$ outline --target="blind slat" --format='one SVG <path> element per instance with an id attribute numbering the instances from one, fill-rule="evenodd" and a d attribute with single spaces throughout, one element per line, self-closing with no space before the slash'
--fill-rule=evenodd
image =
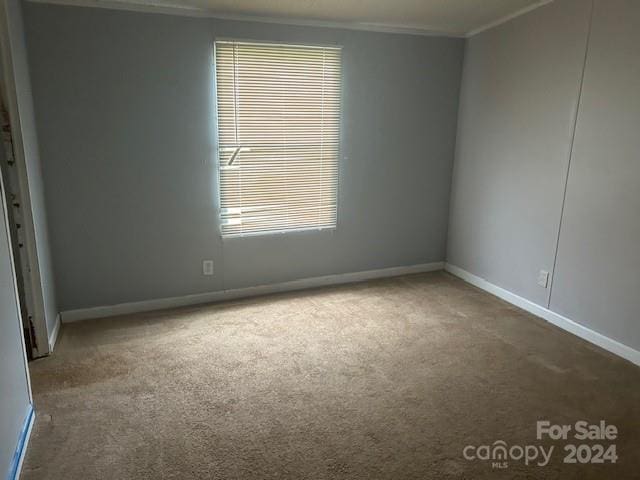
<path id="1" fill-rule="evenodd" d="M 223 236 L 330 227 L 336 226 L 341 97 L 341 49 L 337 47 L 274 44 L 228 41 L 216 41 L 216 65 L 221 223 Z"/>

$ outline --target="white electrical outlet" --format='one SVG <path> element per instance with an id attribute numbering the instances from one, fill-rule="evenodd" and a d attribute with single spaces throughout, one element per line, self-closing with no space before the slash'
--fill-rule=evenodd
<path id="1" fill-rule="evenodd" d="M 209 275 L 207 276 L 213 275 L 214 271 L 214 269 L 213 260 L 204 260 L 202 263 L 202 269 L 203 275 Z"/>
<path id="2" fill-rule="evenodd" d="M 549 272 L 548 272 L 544 270 L 540 270 L 537 281 L 538 285 L 539 285 L 544 288 L 547 288 L 548 284 L 549 276 Z"/>

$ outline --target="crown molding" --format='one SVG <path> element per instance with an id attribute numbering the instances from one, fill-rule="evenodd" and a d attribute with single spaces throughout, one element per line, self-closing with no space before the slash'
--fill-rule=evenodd
<path id="1" fill-rule="evenodd" d="M 380 23 L 314 20 L 285 17 L 277 17 L 223 13 L 208 9 L 174 4 L 167 4 L 150 1 L 141 1 L 133 2 L 118 0 L 26 0 L 32 3 L 49 4 L 67 6 L 86 7 L 128 11 L 144 13 L 154 13 L 171 15 L 239 21 L 326 28 L 331 28 L 384 33 L 455 38 L 469 38 L 503 24 L 553 2 L 555 0 L 543 0 L 503 17 L 467 32 L 451 32 L 428 26 L 408 26 Z"/>
<path id="2" fill-rule="evenodd" d="M 329 28 L 399 34 L 425 36 L 433 36 L 455 38 L 466 38 L 465 32 L 449 32 L 426 26 L 407 26 L 379 23 L 313 20 L 301 19 L 286 17 L 276 17 L 221 13 L 212 10 L 196 7 L 149 2 L 129 2 L 117 0 L 27 0 L 32 3 L 49 4 L 68 6 L 98 8 L 146 13 L 155 13 L 182 16 L 220 19 L 236 21 L 254 22 L 300 26 Z"/>
<path id="3" fill-rule="evenodd" d="M 508 22 L 518 17 L 528 13 L 539 8 L 548 4 L 555 0 L 542 0 L 538 2 L 499 19 L 472 30 L 468 32 L 465 36 L 467 39 L 487 30 L 491 29 Z"/>

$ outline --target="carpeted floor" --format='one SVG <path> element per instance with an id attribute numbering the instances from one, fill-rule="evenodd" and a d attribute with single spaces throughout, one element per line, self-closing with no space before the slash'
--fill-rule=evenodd
<path id="1" fill-rule="evenodd" d="M 38 417 L 23 471 L 23 480 L 188 479 L 450 479 L 457 478 L 628 479 L 640 477 L 640 369 L 454 278 L 439 272 L 199 307 L 65 324 L 54 356 L 30 364 Z M 536 441 L 536 420 L 565 424 L 603 420 L 618 427 L 619 435 L 615 442 L 619 458 L 615 465 L 562 464 L 564 442 Z M 511 459 L 505 469 L 492 468 L 491 462 L 463 458 L 465 445 L 491 445 L 499 439 L 513 445 L 556 446 L 549 466 L 540 467 Z"/>

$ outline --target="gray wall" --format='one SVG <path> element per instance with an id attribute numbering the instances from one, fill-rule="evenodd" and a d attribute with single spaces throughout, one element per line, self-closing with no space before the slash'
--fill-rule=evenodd
<path id="1" fill-rule="evenodd" d="M 27 3 L 25 9 L 29 54 L 48 205 L 60 309 L 65 310 L 249 286 L 306 277 L 444 260 L 450 183 L 463 48 L 463 40 L 226 21 Z M 312 232 L 221 240 L 218 231 L 215 190 L 212 44 L 215 36 L 299 42 L 338 43 L 344 45 L 344 159 L 341 163 L 338 226 L 336 232 Z M 212 277 L 201 276 L 201 261 L 213 258 L 216 274 Z"/>
<path id="2" fill-rule="evenodd" d="M 561 231 L 555 280 L 551 300 L 551 309 L 584 324 L 640 351 L 640 53 L 640 3 L 632 0 L 596 0 L 583 87 Z"/>
<path id="3" fill-rule="evenodd" d="M 30 400 L 27 372 L 21 329 L 21 322 L 15 284 L 6 219 L 6 205 L 4 199 L 4 193 L 0 191 L 0 393 L 0 478 L 6 478 L 9 470 L 23 425 L 29 408 Z M 0 146 L 0 156 L 5 157 L 4 149 Z"/>
<path id="4" fill-rule="evenodd" d="M 583 0 L 558 0 L 548 5 L 470 39 L 466 47 L 453 184 L 448 250 L 448 262 L 541 305 L 547 306 L 548 290 L 536 284 L 539 269 L 552 271 L 566 174 L 588 30 L 590 2 Z"/>
<path id="5" fill-rule="evenodd" d="M 31 212 L 31 223 L 23 226 L 35 249 L 30 256 L 31 272 L 34 284 L 32 289 L 36 306 L 34 315 L 44 316 L 48 333 L 54 328 L 58 310 L 49 238 L 49 233 L 38 141 L 31 88 L 31 80 L 28 66 L 22 7 L 19 0 L 3 0 L 3 8 L 5 8 L 8 34 L 11 50 L 12 73 L 14 78 L 17 107 L 15 111 L 19 119 L 19 129 L 17 123 L 13 125 L 14 141 L 15 147 L 23 148 Z M 36 332 L 40 353 L 46 353 L 48 339 L 45 332 L 37 327 Z M 27 209 L 25 204 L 23 211 Z"/>
<path id="6" fill-rule="evenodd" d="M 596 0 L 590 24 L 592 0 L 559 0 L 497 28 L 474 37 L 467 44 L 460 109 L 457 152 L 455 160 L 448 255 L 448 262 L 633 348 L 640 349 L 640 247 L 640 175 L 638 126 L 640 122 L 640 31 L 640 4 L 629 0 Z M 535 285 L 538 269 L 553 270 L 557 246 L 557 261 L 552 285 L 547 289 Z M 580 106 L 575 107 L 584 78 Z M 575 142 L 571 156 L 571 143 L 575 131 Z"/>

